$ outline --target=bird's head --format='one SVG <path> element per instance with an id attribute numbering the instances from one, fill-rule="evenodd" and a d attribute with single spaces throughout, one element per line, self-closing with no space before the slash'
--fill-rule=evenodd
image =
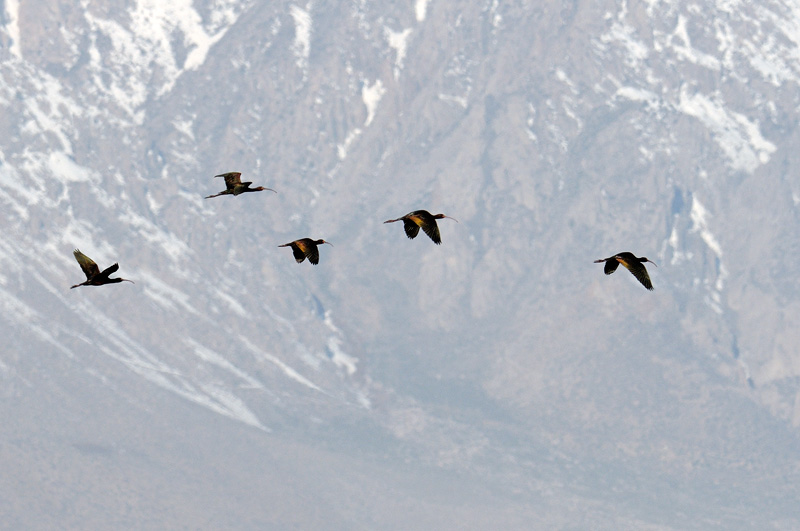
<path id="1" fill-rule="evenodd" d="M 331 243 L 322 239 L 318 239 L 320 240 L 316 240 L 315 243 L 319 245 L 320 244 L 327 244 L 333 246 Z"/>
<path id="2" fill-rule="evenodd" d="M 277 193 L 277 191 L 273 190 L 273 189 L 261 186 L 254 188 L 251 190 L 258 191 L 272 191 L 275 193 Z"/>
<path id="3" fill-rule="evenodd" d="M 441 219 L 446 218 L 451 219 L 457 222 L 459 221 L 454 218 L 441 213 L 440 213 L 440 214 L 433 215 L 434 219 Z"/>
<path id="4" fill-rule="evenodd" d="M 654 266 L 658 267 L 656 263 L 652 261 L 645 257 L 642 257 L 640 260 L 640 262 L 645 263 L 643 262 L 648 262 L 653 264 Z"/>

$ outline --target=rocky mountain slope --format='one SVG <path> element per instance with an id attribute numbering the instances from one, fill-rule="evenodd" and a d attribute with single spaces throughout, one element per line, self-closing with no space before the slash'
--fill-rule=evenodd
<path id="1" fill-rule="evenodd" d="M 649 529 L 797 527 L 799 398 L 798 219 L 797 145 L 800 11 L 788 2 L 577 2 L 553 4 L 486 2 L 355 2 L 333 6 L 284 2 L 91 2 L 32 5 L 6 0 L 0 31 L 0 302 L 3 482 L 6 521 L 23 526 L 83 525 L 275 528 L 580 528 Z M 419 208 L 444 213 L 441 247 L 381 222 Z M 593 260 L 626 250 L 649 257 L 655 292 L 647 292 L 623 269 L 608 278 Z M 75 247 L 137 283 L 68 290 L 83 277 L 71 254 Z M 229 170 L 280 192 L 202 199 L 223 187 L 213 176 Z M 296 263 L 281 244 L 305 236 L 328 239 L 318 267 Z"/>

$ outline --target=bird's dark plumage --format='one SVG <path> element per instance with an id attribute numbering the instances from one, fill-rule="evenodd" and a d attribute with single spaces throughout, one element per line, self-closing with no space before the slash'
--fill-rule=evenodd
<path id="1" fill-rule="evenodd" d="M 644 287 L 649 290 L 655 289 L 652 284 L 648 273 L 644 265 L 645 261 L 658 265 L 644 257 L 639 258 L 629 252 L 622 252 L 608 258 L 595 260 L 595 263 L 605 262 L 604 271 L 606 275 L 612 274 L 620 264 L 627 268 Z"/>
<path id="2" fill-rule="evenodd" d="M 403 221 L 405 231 L 408 238 L 413 240 L 418 234 L 421 228 L 430 238 L 437 245 L 441 244 L 440 232 L 436 220 L 446 218 L 452 219 L 458 221 L 454 218 L 441 214 L 434 215 L 425 210 L 418 210 L 409 213 L 399 218 L 385 221 L 384 223 L 391 223 L 399 221 Z"/>
<path id="3" fill-rule="evenodd" d="M 313 240 L 310 238 L 304 238 L 285 244 L 277 246 L 279 247 L 292 247 L 293 255 L 297 263 L 302 263 L 307 257 L 311 264 L 316 265 L 319 263 L 319 254 L 318 245 L 325 244 L 333 245 L 323 239 Z"/>
<path id="4" fill-rule="evenodd" d="M 111 274 L 115 273 L 119 269 L 119 265 L 115 263 L 104 270 L 100 272 L 99 268 L 95 262 L 77 249 L 74 249 L 73 253 L 87 279 L 85 282 L 71 286 L 71 289 L 81 286 L 96 286 L 127 281 L 133 283 L 131 280 L 119 278 L 109 278 Z"/>
<path id="5" fill-rule="evenodd" d="M 254 188 L 250 188 L 251 182 L 241 182 L 241 172 L 230 172 L 214 176 L 216 177 L 223 177 L 226 184 L 226 190 L 214 195 L 207 196 L 204 198 L 211 198 L 223 195 L 232 195 L 236 196 L 242 193 L 249 192 L 254 192 L 268 190 L 277 193 L 276 191 L 270 188 L 266 188 L 261 186 Z"/>

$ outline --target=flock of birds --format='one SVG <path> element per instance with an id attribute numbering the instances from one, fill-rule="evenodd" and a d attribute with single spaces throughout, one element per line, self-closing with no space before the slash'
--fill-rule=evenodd
<path id="1" fill-rule="evenodd" d="M 416 210 L 396 219 L 387 220 L 383 223 L 403 222 L 405 233 L 409 239 L 414 239 L 419 233 L 420 229 L 437 245 L 441 244 L 440 232 L 436 220 L 445 218 L 457 220 L 443 214 L 432 214 L 426 210 Z M 605 263 L 604 270 L 606 275 L 612 274 L 621 264 L 632 273 L 637 280 L 648 290 L 654 289 L 644 263 L 655 263 L 645 257 L 637 257 L 631 252 L 620 252 L 610 257 L 593 261 L 597 263 Z M 96 286 L 124 282 L 134 282 L 127 279 L 109 277 L 119 269 L 119 264 L 115 263 L 102 271 L 94 261 L 76 248 L 73 253 L 86 277 L 86 281 L 72 286 L 71 289 L 81 286 Z M 291 247 L 296 262 L 301 263 L 307 258 L 311 264 L 318 265 L 320 256 L 318 246 L 322 244 L 332 244 L 322 239 L 302 238 L 277 247 Z M 274 189 L 259 186 L 251 189 L 252 181 L 241 182 L 241 172 L 229 172 L 214 176 L 225 178 L 226 189 L 216 194 L 206 196 L 207 199 L 225 195 L 237 196 L 248 192 L 271 191 L 277 193 Z"/>

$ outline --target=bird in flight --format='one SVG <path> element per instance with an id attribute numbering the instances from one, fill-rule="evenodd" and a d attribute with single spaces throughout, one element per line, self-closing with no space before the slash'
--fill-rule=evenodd
<path id="1" fill-rule="evenodd" d="M 297 263 L 302 263 L 307 257 L 311 264 L 316 265 L 319 263 L 319 254 L 318 245 L 323 244 L 328 244 L 332 246 L 332 244 L 322 239 L 314 240 L 310 238 L 302 238 L 286 244 L 280 245 L 277 247 L 291 247 L 293 252 L 294 257 Z"/>
<path id="2" fill-rule="evenodd" d="M 220 177 L 224 178 L 226 185 L 226 189 L 219 193 L 204 197 L 207 198 L 211 198 L 223 195 L 232 195 L 236 196 L 246 192 L 254 192 L 268 190 L 277 193 L 275 190 L 261 186 L 253 188 L 249 188 L 252 182 L 241 182 L 241 172 L 229 172 L 224 174 L 215 175 L 215 178 Z"/>
<path id="3" fill-rule="evenodd" d="M 131 280 L 119 278 L 109 278 L 112 273 L 116 272 L 119 268 L 118 263 L 115 263 L 104 270 L 100 272 L 99 268 L 95 262 L 77 249 L 74 249 L 73 253 L 80 266 L 87 278 L 85 282 L 71 286 L 71 289 L 81 286 L 98 286 L 107 284 L 118 283 L 125 281 L 133 283 Z"/>
<path id="4" fill-rule="evenodd" d="M 617 268 L 620 263 L 631 272 L 636 278 L 646 289 L 650 290 L 654 289 L 647 271 L 644 265 L 645 262 L 656 264 L 645 257 L 640 258 L 629 252 L 622 252 L 608 258 L 595 260 L 594 263 L 598 263 L 605 262 L 604 271 L 606 275 L 612 274 Z"/>
<path id="5" fill-rule="evenodd" d="M 391 223 L 399 221 L 403 221 L 405 231 L 408 238 L 413 239 L 418 235 L 420 228 L 425 232 L 436 245 L 441 244 L 440 232 L 436 220 L 446 218 L 452 219 L 457 222 L 454 218 L 441 214 L 433 215 L 425 210 L 418 210 L 409 213 L 399 218 L 385 221 L 384 223 Z"/>

